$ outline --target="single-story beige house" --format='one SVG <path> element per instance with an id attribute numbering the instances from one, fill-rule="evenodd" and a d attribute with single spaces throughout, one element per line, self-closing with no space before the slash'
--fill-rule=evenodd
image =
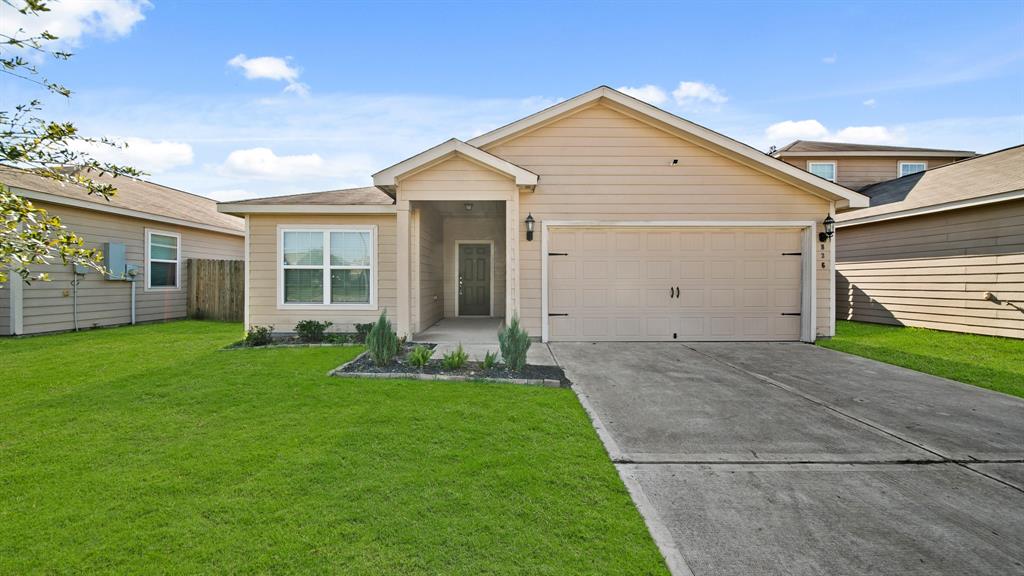
<path id="1" fill-rule="evenodd" d="M 1024 146 L 1018 146 L 875 185 L 860 191 L 871 198 L 871 207 L 840 214 L 837 218 L 838 313 L 840 318 L 1018 338 L 1024 338 Z"/>
<path id="2" fill-rule="evenodd" d="M 790 164 L 851 189 L 858 190 L 874 184 L 965 159 L 975 155 L 974 151 L 831 142 L 797 140 L 773 152 L 772 155 Z"/>
<path id="3" fill-rule="evenodd" d="M 812 340 L 834 333 L 834 245 L 824 233 L 824 222 L 840 209 L 867 207 L 868 198 L 715 132 L 604 86 L 467 141 L 452 139 L 372 175 L 374 187 L 221 203 L 219 211 L 244 217 L 247 242 L 246 323 L 288 332 L 302 319 L 330 320 L 336 330 L 351 330 L 353 323 L 373 321 L 386 308 L 402 336 L 414 336 L 443 318 L 519 316 L 530 334 L 545 341 Z"/>
<path id="4" fill-rule="evenodd" d="M 97 177 L 93 180 L 112 183 L 119 191 L 108 200 L 87 194 L 82 186 L 54 181 L 20 169 L 0 165 L 0 181 L 50 214 L 59 216 L 64 224 L 84 238 L 86 247 L 101 249 L 110 275 L 102 275 L 91 269 L 59 265 L 36 266 L 32 272 L 48 272 L 51 281 L 35 281 L 28 285 L 15 279 L 0 288 L 0 335 L 21 335 L 182 318 L 186 316 L 186 291 L 189 281 L 185 265 L 187 258 L 241 260 L 244 256 L 244 224 L 242 219 L 218 212 L 214 200 L 137 179 Z"/>

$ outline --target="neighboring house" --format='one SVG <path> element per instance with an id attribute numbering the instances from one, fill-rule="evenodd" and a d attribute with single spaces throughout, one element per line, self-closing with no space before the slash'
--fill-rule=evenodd
<path id="1" fill-rule="evenodd" d="M 915 326 L 1024 339 L 1024 146 L 1018 146 L 868 187 L 860 192 L 872 198 L 870 208 L 840 214 L 837 218 L 838 317 L 869 322 Z"/>
<path id="2" fill-rule="evenodd" d="M 59 216 L 65 225 L 84 239 L 86 247 L 101 249 L 111 274 L 108 278 L 91 269 L 79 269 L 80 275 L 71 266 L 53 265 L 33 267 L 33 272 L 47 272 L 52 281 L 34 281 L 27 286 L 15 276 L 0 291 L 0 335 L 27 334 L 126 324 L 133 321 L 133 289 L 135 293 L 134 320 L 141 322 L 183 318 L 186 314 L 186 258 L 232 259 L 241 260 L 244 256 L 244 225 L 241 219 L 217 212 L 214 200 L 144 181 L 127 178 L 94 177 L 98 181 L 111 183 L 119 189 L 111 199 L 88 195 L 83 187 L 59 182 L 22 170 L 0 165 L 0 181 L 50 214 Z M 137 272 L 131 283 L 131 271 Z"/>
<path id="3" fill-rule="evenodd" d="M 825 179 L 857 191 L 871 185 L 964 159 L 975 155 L 973 151 L 933 149 L 797 140 L 771 154 L 792 165 L 805 170 Z"/>
<path id="4" fill-rule="evenodd" d="M 352 323 L 372 321 L 386 308 L 401 336 L 414 335 L 441 319 L 467 316 L 507 318 L 518 312 L 527 331 L 546 340 L 806 340 L 834 333 L 833 242 L 817 240 L 824 219 L 838 209 L 868 206 L 868 198 L 608 87 L 598 88 L 465 142 L 452 139 L 373 175 L 374 187 L 223 203 L 218 210 L 246 217 L 247 242 L 246 325 L 271 325 L 285 333 L 303 318 L 333 321 L 337 330 L 352 330 Z"/>

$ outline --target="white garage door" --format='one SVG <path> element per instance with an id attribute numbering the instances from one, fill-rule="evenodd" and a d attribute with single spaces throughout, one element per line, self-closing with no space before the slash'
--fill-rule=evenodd
<path id="1" fill-rule="evenodd" d="M 548 284 L 549 340 L 559 341 L 800 340 L 801 286 L 801 229 L 761 228 L 565 228 L 550 228 L 548 243 Z"/>

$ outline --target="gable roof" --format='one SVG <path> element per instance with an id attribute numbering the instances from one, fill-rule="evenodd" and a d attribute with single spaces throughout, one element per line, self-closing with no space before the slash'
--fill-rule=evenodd
<path id="1" fill-rule="evenodd" d="M 1015 147 L 945 165 L 867 187 L 860 192 L 871 198 L 871 207 L 837 215 L 838 225 L 848 226 L 942 211 L 1020 198 L 1024 198 L 1024 144 Z"/>
<path id="2" fill-rule="evenodd" d="M 217 207 L 218 211 L 229 214 L 303 212 L 332 213 L 385 213 L 394 211 L 394 200 L 376 186 L 364 187 L 269 197 L 264 197 L 220 203 Z"/>
<path id="3" fill-rule="evenodd" d="M 513 178 L 517 186 L 536 186 L 539 176 L 534 173 L 460 140 L 453 138 L 438 145 L 378 172 L 373 175 L 374 184 L 392 193 L 398 179 L 443 161 L 455 155 L 460 155 L 493 170 Z"/>
<path id="4" fill-rule="evenodd" d="M 540 127 L 572 113 L 578 109 L 598 103 L 603 103 L 700 146 L 709 149 L 810 193 L 836 202 L 839 207 L 867 207 L 868 199 L 858 193 L 802 170 L 770 156 L 750 146 L 687 120 L 606 86 L 601 86 L 529 116 L 469 140 L 467 144 L 485 150 L 526 132 Z"/>
<path id="5" fill-rule="evenodd" d="M 831 155 L 839 155 L 904 156 L 911 154 L 915 156 L 954 157 L 967 157 L 976 155 L 974 151 L 925 148 L 892 146 L 801 140 L 797 140 L 784 147 L 775 151 L 773 156 L 780 157 L 788 156 Z"/>
<path id="6" fill-rule="evenodd" d="M 239 218 L 218 212 L 216 200 L 135 178 L 88 174 L 91 179 L 99 183 L 112 184 L 118 191 L 108 199 L 98 195 L 89 195 L 85 187 L 74 183 L 62 182 L 39 175 L 31 171 L 0 164 L 0 181 L 12 188 L 16 188 L 19 195 L 34 200 L 185 226 L 210 230 L 235 235 L 244 235 L 244 222 Z"/>

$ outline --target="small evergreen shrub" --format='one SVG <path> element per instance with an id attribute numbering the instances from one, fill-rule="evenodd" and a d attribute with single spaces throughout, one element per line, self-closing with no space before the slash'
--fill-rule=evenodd
<path id="1" fill-rule="evenodd" d="M 529 334 L 520 327 L 518 316 L 514 314 L 511 320 L 498 334 L 499 347 L 506 366 L 513 371 L 521 371 L 526 364 L 527 352 L 531 344 Z"/>
<path id="2" fill-rule="evenodd" d="M 376 323 L 355 323 L 354 327 L 356 331 L 356 341 L 360 343 L 365 343 L 367 339 L 369 333 L 375 324 Z"/>
<path id="3" fill-rule="evenodd" d="M 386 311 L 383 311 L 378 320 L 373 326 L 369 332 L 366 339 L 366 347 L 374 362 L 378 366 L 384 366 L 390 363 L 400 350 L 401 344 L 386 315 Z"/>
<path id="4" fill-rule="evenodd" d="M 460 343 L 457 348 L 444 355 L 442 362 L 442 366 L 447 370 L 457 370 L 463 367 L 468 359 L 468 353 L 466 353 Z"/>
<path id="5" fill-rule="evenodd" d="M 409 364 L 417 368 L 422 368 L 427 365 L 435 350 L 426 346 L 420 345 L 416 345 L 409 354 L 408 359 Z"/>
<path id="6" fill-rule="evenodd" d="M 272 338 L 273 326 L 251 326 L 247 331 L 244 342 L 246 346 L 255 347 L 268 345 L 272 343 Z"/>
<path id="7" fill-rule="evenodd" d="M 497 364 L 497 360 L 498 356 L 496 352 L 491 351 L 487 351 L 483 360 L 481 364 L 482 369 L 486 370 L 490 370 L 494 368 Z"/>
<path id="8" fill-rule="evenodd" d="M 304 320 L 296 324 L 294 330 L 302 342 L 311 343 L 318 343 L 324 341 L 324 333 L 333 323 L 328 321 Z"/>

